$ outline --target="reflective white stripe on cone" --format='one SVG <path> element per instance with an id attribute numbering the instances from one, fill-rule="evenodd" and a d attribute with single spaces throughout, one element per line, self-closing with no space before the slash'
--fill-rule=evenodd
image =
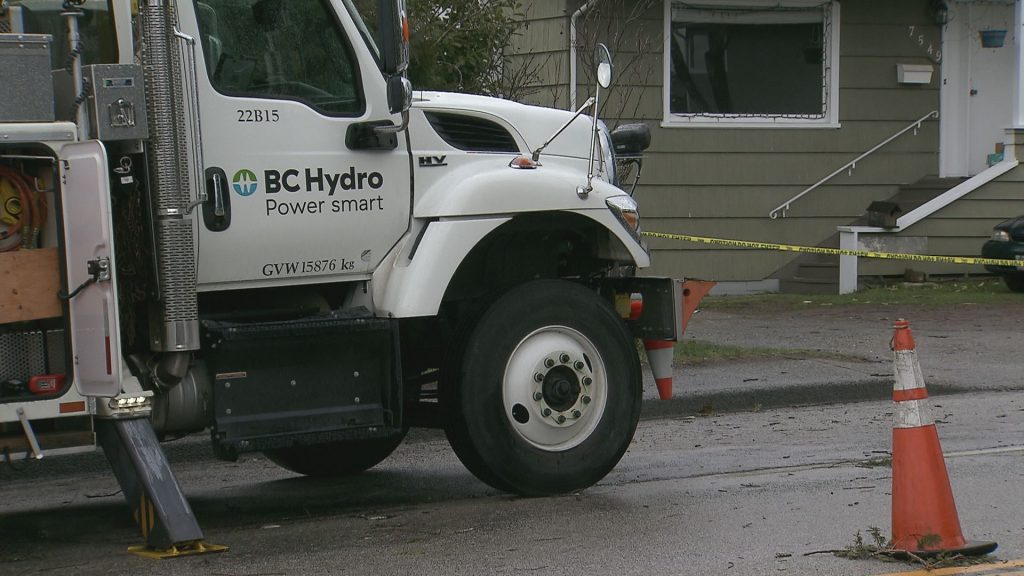
<path id="1" fill-rule="evenodd" d="M 649 364 L 658 389 L 660 399 L 665 400 L 672 398 L 672 364 L 675 342 L 663 340 L 643 340 L 643 341 Z"/>

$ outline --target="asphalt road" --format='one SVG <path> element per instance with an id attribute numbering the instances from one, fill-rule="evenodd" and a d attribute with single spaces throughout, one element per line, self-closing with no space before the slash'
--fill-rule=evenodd
<path id="1" fill-rule="evenodd" d="M 128 555 L 125 548 L 141 542 L 114 479 L 100 453 L 45 459 L 20 472 L 0 464 L 0 574 L 202 574 L 222 576 L 345 574 L 487 575 L 492 574 L 695 574 L 880 574 L 912 569 L 908 565 L 841 558 L 817 551 L 848 548 L 858 531 L 889 530 L 891 469 L 885 464 L 890 446 L 892 368 L 888 346 L 895 318 L 909 318 L 918 344 L 918 354 L 930 390 L 965 537 L 998 541 L 997 559 L 1018 560 L 1024 557 L 1024 374 L 1019 356 L 1021 306 L 868 306 L 818 307 L 788 311 L 743 308 L 700 312 L 691 322 L 686 337 L 745 347 L 765 347 L 793 351 L 777 358 L 678 368 L 673 401 L 655 401 L 653 382 L 648 382 L 643 420 L 631 448 L 616 469 L 594 488 L 562 497 L 525 499 L 501 494 L 480 483 L 461 466 L 438 431 L 415 431 L 391 458 L 363 476 L 339 481 L 307 479 L 280 469 L 259 455 L 244 455 L 236 464 L 214 460 L 203 437 L 193 437 L 165 445 L 166 451 L 210 542 L 231 546 L 227 553 L 156 561 Z"/>
<path id="2" fill-rule="evenodd" d="M 0 509 L 0 574 L 194 574 L 248 576 L 324 574 L 399 575 L 567 574 L 571 575 L 668 574 L 880 574 L 912 569 L 905 565 L 808 553 L 851 546 L 856 532 L 876 527 L 889 533 L 891 470 L 884 463 L 890 444 L 891 402 L 863 402 L 840 405 L 770 409 L 711 416 L 645 420 L 622 463 L 599 485 L 576 494 L 549 498 L 516 498 L 486 488 L 461 467 L 439 432 L 417 432 L 383 465 L 355 479 L 330 481 L 302 478 L 279 469 L 259 455 L 247 455 L 235 464 L 211 460 L 206 444 L 195 438 L 168 445 L 169 457 L 210 541 L 231 546 L 226 553 L 159 561 L 137 558 L 124 550 L 138 541 L 116 483 L 98 454 L 39 461 L 23 472 L 0 471 L 5 500 Z M 932 398 L 965 536 L 999 541 L 996 559 L 1024 559 L 1024 396 L 1018 392 L 984 392 Z"/>

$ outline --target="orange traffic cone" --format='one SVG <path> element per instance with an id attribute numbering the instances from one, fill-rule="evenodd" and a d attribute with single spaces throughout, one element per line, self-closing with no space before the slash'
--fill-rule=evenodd
<path id="1" fill-rule="evenodd" d="M 665 400 L 672 398 L 673 390 L 673 369 L 674 341 L 644 339 L 643 342 L 650 367 L 656 383 L 660 399 Z M 702 300 L 716 283 L 712 281 L 694 280 L 684 280 L 683 285 L 683 306 L 682 329 L 684 333 L 689 320 Z M 631 301 L 630 318 L 635 319 L 641 315 L 643 307 L 642 301 Z"/>
<path id="2" fill-rule="evenodd" d="M 892 516 L 893 548 L 899 551 L 910 552 L 919 556 L 932 556 L 943 553 L 957 553 L 967 555 L 987 554 L 997 547 L 996 542 L 967 542 L 963 536 L 936 429 L 927 400 L 928 396 L 917 357 L 913 337 L 907 321 L 900 319 L 894 324 L 895 332 L 892 342 L 895 378 L 893 396 L 895 405 L 892 456 Z"/>
<path id="3" fill-rule="evenodd" d="M 684 309 L 683 320 L 683 331 L 685 332 L 689 320 L 697 309 L 702 300 L 717 283 L 713 281 L 697 280 L 685 280 L 683 283 L 683 305 Z"/>
<path id="4" fill-rule="evenodd" d="M 672 363 L 675 342 L 667 340 L 654 340 L 644 339 L 643 342 L 650 367 L 656 383 L 660 399 L 667 400 L 672 397 Z"/>

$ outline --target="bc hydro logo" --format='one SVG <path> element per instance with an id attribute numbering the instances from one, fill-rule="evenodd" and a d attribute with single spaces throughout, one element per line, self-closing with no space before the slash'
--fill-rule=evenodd
<path id="1" fill-rule="evenodd" d="M 245 197 L 250 196 L 256 192 L 258 186 L 255 173 L 247 169 L 241 169 L 235 173 L 232 180 L 233 184 L 233 188 L 238 195 Z"/>

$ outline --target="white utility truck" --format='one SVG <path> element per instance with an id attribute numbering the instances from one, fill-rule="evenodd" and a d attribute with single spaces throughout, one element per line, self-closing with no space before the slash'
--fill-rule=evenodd
<path id="1" fill-rule="evenodd" d="M 631 441 L 641 409 L 641 370 L 634 338 L 674 340 L 682 333 L 680 282 L 632 275 L 649 264 L 635 202 L 616 182 L 616 154 L 638 156 L 650 141 L 644 127 L 630 126 L 611 134 L 596 118 L 593 98 L 575 114 L 472 95 L 414 92 L 407 79 L 408 33 L 403 0 L 381 0 L 368 27 L 351 0 L 0 0 L 0 464 L 103 448 L 150 549 L 188 550 L 203 535 L 158 443 L 205 430 L 221 459 L 256 450 L 283 467 L 308 475 L 346 475 L 366 470 L 391 454 L 411 425 L 443 427 L 456 454 L 472 473 L 495 488 L 530 495 L 565 492 L 591 486 L 614 467 Z M 608 87 L 611 69 L 609 52 L 599 46 L 599 84 Z M 630 319 L 630 302 L 640 299 L 644 312 Z"/>

